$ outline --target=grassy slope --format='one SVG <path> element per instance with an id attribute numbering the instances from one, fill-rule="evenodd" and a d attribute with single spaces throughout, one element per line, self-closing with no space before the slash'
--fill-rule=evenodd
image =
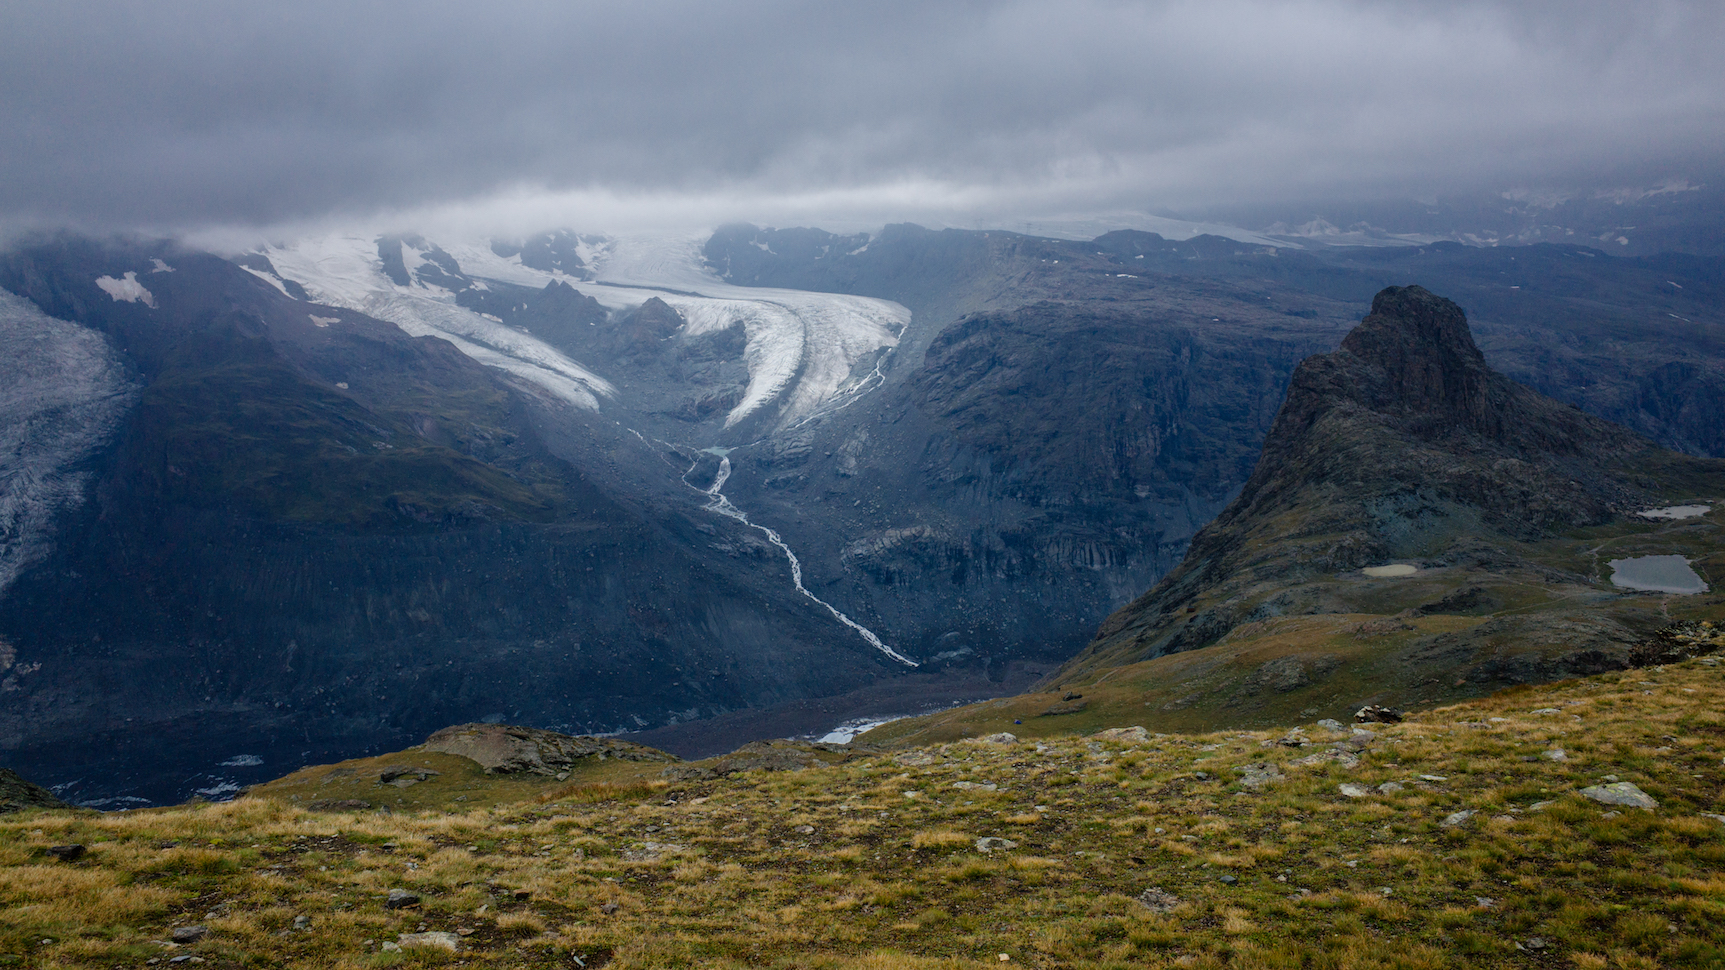
<path id="1" fill-rule="evenodd" d="M 1700 813 L 1720 813 L 1725 774 L 1725 668 L 1710 659 L 1505 692 L 1382 728 L 1352 769 L 1325 756 L 1332 738 L 1314 727 L 1304 749 L 1278 745 L 1283 731 L 1171 735 L 1132 745 L 1070 736 L 1000 745 L 975 741 L 860 757 L 824 768 L 698 783 L 656 782 L 659 765 L 606 762 L 604 779 L 575 777 L 559 788 L 491 779 L 450 759 L 437 779 L 393 792 L 425 799 L 419 811 L 310 812 L 291 797 L 330 769 L 311 769 L 237 802 L 109 814 L 35 810 L 0 821 L 0 965 L 132 967 L 172 955 L 194 955 L 214 966 L 577 966 L 654 967 L 964 967 L 1012 963 L 1042 967 L 1719 966 L 1725 947 L 1725 824 Z M 1658 810 L 1611 812 L 1574 794 L 1610 774 L 1637 784 L 1660 801 Z M 380 945 L 421 928 L 468 933 L 458 953 Z M 1284 777 L 1257 792 L 1242 786 L 1239 767 L 1274 762 Z M 189 922 L 211 927 L 206 941 L 172 951 L 156 942 Z M 75 841 L 91 846 L 87 859 L 69 865 L 44 857 L 46 846 Z M 382 898 L 394 886 L 422 894 L 421 909 L 387 911 Z M 1394 782 L 1402 789 L 1350 799 L 1338 785 Z M 1154 886 L 1178 900 L 1165 914 L 1133 899 Z M 351 766 L 358 780 L 384 762 L 418 764 L 414 751 Z M 1478 813 L 1456 827 L 1441 820 L 1464 809 Z M 491 804 L 449 800 L 469 788 Z M 979 852 L 983 836 L 1017 843 Z"/>
<path id="2" fill-rule="evenodd" d="M 1137 722 L 1172 731 L 1283 724 L 1323 717 L 1345 718 L 1365 702 L 1412 708 L 1454 702 L 1505 686 L 1501 675 L 1457 676 L 1517 656 L 1533 664 L 1596 641 L 1600 630 L 1639 637 L 1676 622 L 1725 619 L 1725 504 L 1711 498 L 1714 511 L 1704 517 L 1659 523 L 1624 520 L 1535 543 L 1502 542 L 1496 564 L 1423 569 L 1411 578 L 1373 579 L 1354 573 L 1322 575 L 1301 583 L 1266 584 L 1243 595 L 1246 606 L 1287 596 L 1295 606 L 1289 615 L 1242 625 L 1211 647 L 1118 666 L 1103 654 L 1073 662 L 1042 692 L 975 704 L 888 724 L 865 736 L 873 744 L 939 743 L 1004 730 L 1027 736 L 1046 736 Z M 1699 596 L 1630 595 L 1609 585 L 1610 559 L 1671 553 L 1686 555 L 1713 592 Z M 1447 597 L 1475 589 L 1484 606 L 1440 606 Z M 1276 676 L 1275 660 L 1305 667 L 1297 685 Z M 1222 592 L 1198 598 L 1198 611 L 1222 601 Z"/>

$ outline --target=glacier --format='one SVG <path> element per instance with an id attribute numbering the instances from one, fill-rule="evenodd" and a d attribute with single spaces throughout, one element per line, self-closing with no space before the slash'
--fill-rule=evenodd
<path id="1" fill-rule="evenodd" d="M 499 257 L 484 240 L 437 241 L 468 276 L 541 288 L 558 279 L 610 309 L 627 311 L 657 296 L 684 317 L 690 336 L 726 328 L 740 320 L 747 336 L 745 357 L 750 379 L 742 400 L 726 415 L 726 428 L 775 402 L 782 405 L 777 428 L 791 427 L 826 409 L 841 406 L 878 383 L 876 370 L 852 378 L 858 363 L 891 351 L 910 321 L 910 311 L 896 302 L 873 298 L 787 289 L 743 287 L 726 283 L 706 267 L 701 251 L 707 233 L 667 233 L 615 237 L 601 245 L 583 244 L 581 255 L 596 277 L 591 281 L 522 266 L 518 256 Z"/>
<path id="2" fill-rule="evenodd" d="M 283 279 L 299 283 L 316 303 L 355 310 L 394 324 L 412 336 L 434 336 L 446 339 L 470 357 L 511 374 L 563 401 L 591 410 L 599 410 L 600 399 L 616 395 L 611 383 L 542 341 L 455 304 L 452 292 L 423 282 L 399 287 L 386 276 L 373 237 L 348 234 L 336 234 L 260 249 Z M 425 262 L 421 252 L 403 244 L 405 264 L 416 269 Z"/>
<path id="3" fill-rule="evenodd" d="M 119 356 L 99 332 L 44 314 L 33 302 L 0 289 L 0 359 L 6 360 L 8 380 L 0 388 L 0 594 L 27 568 L 50 553 L 56 516 L 83 503 L 88 474 L 78 466 L 111 437 L 138 394 Z"/>

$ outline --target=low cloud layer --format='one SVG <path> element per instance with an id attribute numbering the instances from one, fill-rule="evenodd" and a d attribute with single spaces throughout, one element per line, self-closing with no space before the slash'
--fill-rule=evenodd
<path id="1" fill-rule="evenodd" d="M 35 5 L 5 13 L 0 55 L 0 224 L 179 230 L 421 215 L 501 226 L 545 225 L 545 216 L 602 227 L 756 221 L 1002 220 L 1322 197 L 1396 195 L 1710 177 L 1725 126 L 1725 6 L 1704 2 L 1589 3 L 1123 2 L 786 3 L 768 2 L 357 4 L 312 0 L 270 5 L 159 0 Z"/>

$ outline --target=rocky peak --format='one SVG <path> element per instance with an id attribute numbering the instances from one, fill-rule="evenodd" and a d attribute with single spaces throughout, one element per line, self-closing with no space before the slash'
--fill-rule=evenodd
<path id="1" fill-rule="evenodd" d="M 1461 565 L 1483 544 L 1534 542 L 1572 528 L 1609 523 L 1627 509 L 1647 507 L 1675 485 L 1715 468 L 1664 451 L 1636 434 L 1524 387 L 1491 369 L 1474 343 L 1461 307 L 1418 286 L 1388 287 L 1375 297 L 1371 311 L 1333 353 L 1311 356 L 1296 368 L 1259 462 L 1239 497 L 1195 537 L 1183 562 L 1152 591 L 1106 620 L 1091 647 L 1075 664 L 1137 659 L 1211 644 L 1252 615 L 1248 600 L 1305 583 L 1311 590 L 1369 564 L 1398 560 Z M 1275 610 L 1331 609 L 1315 601 Z"/>
<path id="2" fill-rule="evenodd" d="M 1393 407 L 1440 416 L 1449 423 L 1494 436 L 1501 434 L 1503 393 L 1492 394 L 1494 382 L 1508 382 L 1490 370 L 1473 339 L 1461 307 L 1416 285 L 1385 288 L 1374 299 L 1371 311 L 1342 342 L 1341 351 L 1353 355 L 1361 365 L 1377 370 L 1372 403 L 1377 408 Z"/>

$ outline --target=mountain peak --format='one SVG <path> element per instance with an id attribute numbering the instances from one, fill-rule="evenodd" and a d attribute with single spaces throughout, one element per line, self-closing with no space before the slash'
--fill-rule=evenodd
<path id="1" fill-rule="evenodd" d="M 1463 417 L 1468 425 L 1479 431 L 1496 424 L 1484 391 L 1493 375 L 1473 339 L 1464 312 L 1456 303 L 1416 286 L 1386 288 L 1375 296 L 1370 314 L 1344 338 L 1340 349 L 1383 371 L 1387 379 L 1383 388 L 1397 401 L 1413 408 L 1442 411 Z"/>
<path id="2" fill-rule="evenodd" d="M 1209 645 L 1243 622 L 1290 612 L 1344 612 L 1343 578 L 1372 563 L 1415 561 L 1424 568 L 1496 568 L 1517 558 L 1504 550 L 1603 524 L 1716 476 L 1720 465 L 1669 453 L 1634 433 L 1517 384 L 1491 368 L 1474 342 L 1461 307 L 1416 285 L 1381 290 L 1367 315 L 1335 352 L 1311 356 L 1297 366 L 1256 468 L 1237 499 L 1194 538 L 1185 560 L 1156 587 L 1106 621 L 1088 651 L 1067 668 L 1136 660 Z"/>

